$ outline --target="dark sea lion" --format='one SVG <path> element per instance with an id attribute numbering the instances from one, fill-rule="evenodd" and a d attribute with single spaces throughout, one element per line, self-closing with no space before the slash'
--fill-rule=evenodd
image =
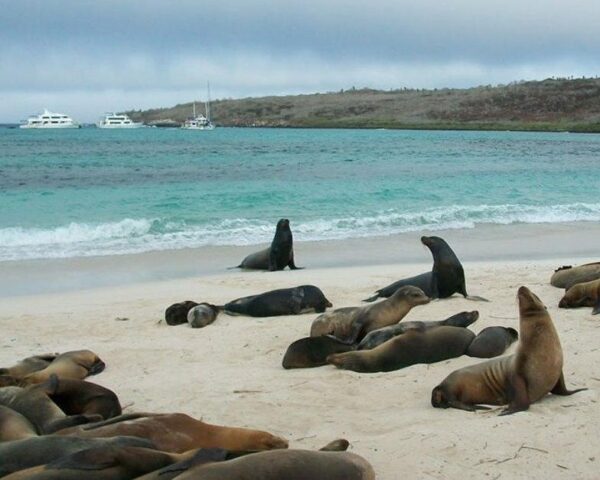
<path id="1" fill-rule="evenodd" d="M 136 446 L 148 448 L 153 448 L 152 443 L 147 440 L 133 437 L 98 438 L 89 438 L 65 437 L 50 435 L 44 435 L 15 441 L 0 443 L 0 477 L 22 470 L 40 465 L 44 465 L 57 459 L 82 450 L 105 445 L 113 445 L 122 447 L 129 446 Z"/>
<path id="2" fill-rule="evenodd" d="M 89 350 L 78 350 L 76 351 L 71 351 L 60 354 L 45 368 L 24 377 L 23 382 L 30 384 L 40 383 L 49 379 L 54 374 L 60 378 L 83 379 L 88 376 L 97 374 L 103 371 L 105 367 L 105 363 L 93 352 Z"/>
<path id="3" fill-rule="evenodd" d="M 211 304 L 205 303 L 201 303 L 188 311 L 187 316 L 187 321 L 189 325 L 193 328 L 201 328 L 206 326 L 214 322 L 220 310 L 217 306 Z"/>
<path id="4" fill-rule="evenodd" d="M 563 358 L 560 340 L 545 306 L 537 296 L 524 286 L 518 289 L 520 320 L 520 340 L 516 354 L 494 359 L 457 370 L 449 375 L 442 383 L 433 389 L 431 400 L 433 406 L 437 408 L 455 408 L 471 411 L 488 408 L 479 405 L 509 405 L 500 415 L 510 414 L 528 409 L 531 404 L 539 400 L 549 393 L 557 395 L 569 395 L 586 389 L 567 390 L 562 370 Z"/>
<path id="5" fill-rule="evenodd" d="M 296 368 L 307 368 L 321 366 L 327 364 L 326 359 L 330 354 L 350 351 L 356 348 L 343 342 L 332 336 L 327 335 L 323 336 L 302 338 L 292 343 L 288 348 L 284 356 L 282 363 L 283 368 L 287 369 Z"/>
<path id="6" fill-rule="evenodd" d="M 283 270 L 287 265 L 292 270 L 299 269 L 302 267 L 297 267 L 294 262 L 293 242 L 293 238 L 288 219 L 280 219 L 277 224 L 276 228 L 276 232 L 270 247 L 261 251 L 248 255 L 241 264 L 234 268 L 250 269 L 267 270 L 272 271 Z"/>
<path id="7" fill-rule="evenodd" d="M 411 321 L 403 322 L 369 332 L 359 343 L 357 350 L 366 350 L 374 348 L 388 340 L 409 330 L 420 330 L 422 331 L 440 326 L 453 326 L 465 328 L 472 324 L 478 319 L 479 315 L 478 311 L 467 312 L 465 311 L 441 321 Z"/>
<path id="8" fill-rule="evenodd" d="M 508 348 L 511 344 L 518 340 L 518 332 L 512 328 L 497 326 L 485 328 L 475 337 L 466 352 L 467 356 L 482 358 L 490 358 L 502 355 Z"/>
<path id="9" fill-rule="evenodd" d="M 372 467 L 364 458 L 349 452 L 296 450 L 282 450 L 275 451 L 255 453 L 227 461 L 204 464 L 191 469 L 177 477 L 178 480 L 200 479 L 205 480 L 338 480 L 375 480 L 375 474 Z"/>
<path id="10" fill-rule="evenodd" d="M 410 330 L 370 350 L 353 351 L 329 356 L 327 361 L 339 368 L 361 372 L 384 372 L 396 370 L 420 363 L 429 364 L 464 355 L 475 334 L 466 328 L 449 326 L 439 326 L 439 327 L 424 331 Z"/>
<path id="11" fill-rule="evenodd" d="M 0 368 L 0 375 L 8 375 L 20 379 L 30 374 L 46 368 L 58 355 L 57 352 L 53 354 L 46 354 L 29 357 L 22 360 L 13 367 L 5 368 Z"/>
<path id="12" fill-rule="evenodd" d="M 124 415 L 90 425 L 86 428 L 74 427 L 57 432 L 58 435 L 72 435 L 82 438 L 96 438 L 120 436 L 132 436 L 149 439 L 160 450 L 177 453 L 198 448 L 222 448 L 228 450 L 264 450 L 282 448 L 287 448 L 288 441 L 264 431 L 250 429 L 212 425 L 196 419 L 181 413 L 172 414 L 140 414 Z"/>
<path id="13" fill-rule="evenodd" d="M 558 306 L 562 308 L 593 307 L 592 314 L 596 314 L 600 313 L 600 279 L 588 282 L 575 284 L 566 291 Z"/>
<path id="14" fill-rule="evenodd" d="M 600 262 L 595 262 L 574 267 L 570 266 L 565 266 L 558 268 L 552 276 L 550 283 L 555 287 L 568 289 L 575 284 L 589 282 L 595 280 L 600 279 Z"/>
<path id="15" fill-rule="evenodd" d="M 187 316 L 190 310 L 200 304 L 193 301 L 189 301 L 185 301 L 173 304 L 166 309 L 165 314 L 165 320 L 167 324 L 173 326 L 183 324 L 187 322 Z"/>
<path id="16" fill-rule="evenodd" d="M 340 308 L 318 317 L 312 322 L 310 336 L 332 335 L 346 343 L 350 344 L 359 342 L 368 332 L 398 323 L 404 318 L 413 307 L 429 303 L 430 299 L 419 288 L 412 286 L 407 286 L 399 289 L 388 299 L 368 306 Z"/>
<path id="17" fill-rule="evenodd" d="M 236 299 L 226 304 L 222 307 L 227 313 L 245 315 L 255 317 L 264 317 L 286 315 L 294 315 L 311 312 L 323 312 L 332 305 L 319 288 L 311 285 L 303 285 L 298 287 L 274 290 L 257 295 Z"/>
<path id="18" fill-rule="evenodd" d="M 120 403 L 116 394 L 110 390 L 101 386 L 87 381 L 61 378 L 56 378 L 47 392 L 52 401 L 57 404 L 64 413 L 68 415 L 76 415 L 80 414 L 91 415 L 99 415 L 104 419 L 106 419 L 121 415 L 122 411 Z"/>
<path id="19" fill-rule="evenodd" d="M 11 408 L 0 405 L 0 443 L 3 442 L 18 440 L 38 436 L 35 426 L 24 416 Z"/>
<path id="20" fill-rule="evenodd" d="M 373 296 L 363 301 L 371 302 L 381 297 L 390 297 L 397 289 L 407 285 L 417 286 L 428 296 L 433 299 L 450 297 L 455 293 L 459 293 L 468 299 L 475 300 L 488 301 L 481 297 L 471 296 L 467 294 L 463 267 L 452 249 L 442 238 L 434 236 L 423 236 L 420 241 L 430 249 L 434 260 L 432 271 L 413 277 L 395 282 L 375 292 Z"/>

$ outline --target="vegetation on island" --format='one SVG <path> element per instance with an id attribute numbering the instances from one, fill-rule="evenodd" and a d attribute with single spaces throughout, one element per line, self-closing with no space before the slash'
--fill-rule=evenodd
<path id="1" fill-rule="evenodd" d="M 495 86 L 488 85 L 465 89 L 400 89 L 384 91 L 365 88 L 342 90 L 338 92 L 237 99 L 223 99 L 211 102 L 211 116 L 213 123 L 219 126 L 252 127 L 351 128 L 428 129 L 563 131 L 580 132 L 600 132 L 600 78 L 563 79 L 552 78 L 541 81 L 524 81 Z M 181 123 L 191 114 L 192 102 L 168 108 L 126 112 L 135 120 L 150 124 L 166 120 Z"/>

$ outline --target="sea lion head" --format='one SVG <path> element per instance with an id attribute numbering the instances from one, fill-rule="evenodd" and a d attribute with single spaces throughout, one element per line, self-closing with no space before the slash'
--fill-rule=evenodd
<path id="1" fill-rule="evenodd" d="M 446 393 L 445 389 L 440 385 L 436 386 L 432 392 L 431 403 L 433 407 L 438 408 L 449 408 L 449 402 Z"/>
<path id="2" fill-rule="evenodd" d="M 433 236 L 422 236 L 421 239 L 421 243 L 426 246 L 431 250 L 439 248 L 442 246 L 447 246 L 447 243 L 441 237 Z"/>
<path id="3" fill-rule="evenodd" d="M 586 298 L 585 292 L 582 291 L 581 284 L 577 284 L 566 290 L 564 295 L 558 304 L 559 308 L 573 308 L 578 307 L 582 305 Z"/>
<path id="4" fill-rule="evenodd" d="M 537 316 L 541 313 L 547 313 L 547 308 L 539 298 L 539 297 L 532 292 L 525 286 L 521 286 L 518 291 L 517 297 L 519 302 L 519 309 L 521 318 Z"/>
<path id="5" fill-rule="evenodd" d="M 509 327 L 506 328 L 507 333 L 511 336 L 512 342 L 517 341 L 519 337 L 518 331 L 516 329 Z"/>
<path id="6" fill-rule="evenodd" d="M 394 300 L 401 300 L 406 301 L 412 306 L 423 305 L 429 303 L 431 299 L 419 288 L 414 286 L 409 285 L 399 288 L 390 298 Z"/>
<path id="7" fill-rule="evenodd" d="M 284 230 L 289 230 L 290 228 L 289 223 L 289 219 L 281 218 L 277 223 L 276 229 L 277 231 Z"/>

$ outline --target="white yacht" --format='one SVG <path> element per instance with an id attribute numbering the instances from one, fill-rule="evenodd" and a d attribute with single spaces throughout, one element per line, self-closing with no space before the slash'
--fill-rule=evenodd
<path id="1" fill-rule="evenodd" d="M 19 128 L 51 128 L 55 129 L 60 128 L 80 128 L 79 124 L 73 121 L 73 119 L 66 115 L 59 113 L 54 113 L 44 109 L 44 113 L 37 115 L 33 115 L 27 118 L 26 123 L 21 124 Z"/>
<path id="2" fill-rule="evenodd" d="M 205 116 L 201 114 L 197 115 L 195 101 L 193 104 L 193 112 L 192 116 L 187 118 L 180 128 L 191 130 L 213 130 L 214 126 L 210 120 L 210 88 L 207 84 L 207 100 L 205 103 Z"/>
<path id="3" fill-rule="evenodd" d="M 106 113 L 105 116 L 95 125 L 99 128 L 138 128 L 143 127 L 143 123 L 137 123 L 132 121 L 127 115 L 123 114 L 110 113 Z"/>

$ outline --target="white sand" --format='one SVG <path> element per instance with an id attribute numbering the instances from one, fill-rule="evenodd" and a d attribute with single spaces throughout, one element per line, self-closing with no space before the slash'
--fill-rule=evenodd
<path id="1" fill-rule="evenodd" d="M 351 441 L 351 450 L 370 460 L 380 479 L 418 478 L 431 479 L 599 478 L 598 437 L 600 418 L 598 387 L 600 383 L 598 338 L 600 319 L 591 315 L 591 309 L 560 310 L 556 307 L 562 293 L 548 284 L 553 268 L 565 260 L 538 260 L 485 263 L 464 261 L 469 293 L 490 298 L 490 303 L 474 302 L 455 297 L 413 309 L 406 320 L 440 320 L 463 310 L 480 310 L 480 318 L 471 328 L 476 332 L 490 325 L 518 326 L 516 291 L 521 284 L 530 287 L 546 303 L 560 335 L 564 352 L 566 381 L 569 388 L 587 386 L 591 390 L 568 397 L 548 397 L 533 405 L 528 412 L 499 418 L 499 409 L 481 413 L 435 409 L 430 404 L 430 391 L 453 370 L 481 360 L 465 357 L 431 365 L 419 365 L 391 373 L 361 374 L 326 367 L 286 371 L 281 366 L 281 359 L 289 343 L 308 334 L 314 315 L 257 319 L 222 315 L 208 328 L 170 327 L 160 321 L 168 304 L 188 299 L 218 303 L 267 290 L 310 283 L 319 286 L 336 307 L 356 305 L 375 290 L 399 278 L 431 269 L 429 258 L 426 263 L 287 271 L 271 273 L 231 271 L 218 275 L 64 293 L 0 298 L 0 365 L 4 366 L 30 354 L 86 348 L 96 351 L 108 366 L 104 372 L 90 379 L 116 391 L 127 411 L 185 412 L 213 423 L 263 429 L 290 439 L 290 447 L 315 448 L 341 436 Z"/>

